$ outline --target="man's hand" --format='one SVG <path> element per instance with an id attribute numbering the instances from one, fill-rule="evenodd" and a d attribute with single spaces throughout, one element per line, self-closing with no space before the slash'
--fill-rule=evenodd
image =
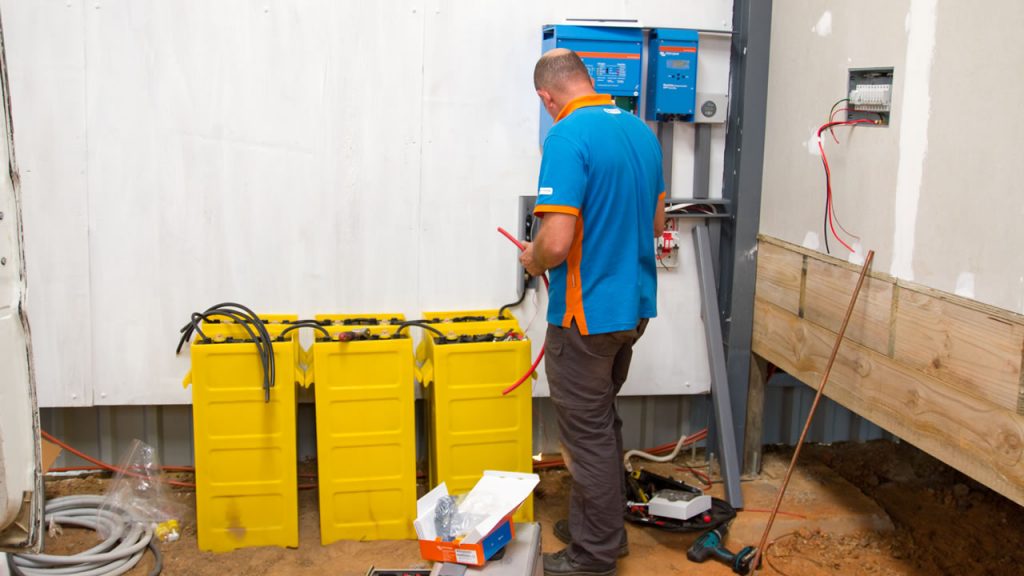
<path id="1" fill-rule="evenodd" d="M 523 242 L 525 248 L 519 256 L 519 260 L 527 272 L 532 276 L 540 276 L 546 271 L 536 260 L 534 256 L 534 244 L 530 242 Z"/>
<path id="2" fill-rule="evenodd" d="M 574 214 L 552 213 L 545 214 L 543 223 L 533 242 L 524 243 L 525 248 L 520 257 L 520 261 L 526 270 L 533 276 L 539 276 L 547 270 L 559 266 L 565 261 L 570 250 L 574 235 L 577 218 Z"/>

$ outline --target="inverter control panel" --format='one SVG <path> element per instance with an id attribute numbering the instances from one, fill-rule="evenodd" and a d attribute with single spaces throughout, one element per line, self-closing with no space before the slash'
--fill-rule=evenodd
<path id="1" fill-rule="evenodd" d="M 565 48 L 576 52 L 586 66 L 595 84 L 595 89 L 598 93 L 611 95 L 617 106 L 638 115 L 641 89 L 641 75 L 644 33 L 642 29 L 631 28 L 564 25 L 551 25 L 543 27 L 542 52 L 557 48 Z M 542 106 L 540 117 L 540 144 L 542 144 L 554 122 Z"/>
<path id="2" fill-rule="evenodd" d="M 697 71 L 698 39 L 698 32 L 693 30 L 660 29 L 650 30 L 648 51 L 647 85 L 645 119 L 653 121 L 670 121 L 674 120 L 693 121 L 695 112 Z"/>

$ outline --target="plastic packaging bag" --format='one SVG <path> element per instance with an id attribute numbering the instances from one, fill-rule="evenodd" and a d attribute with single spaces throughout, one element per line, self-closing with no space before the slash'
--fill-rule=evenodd
<path id="1" fill-rule="evenodd" d="M 465 495 L 458 496 L 445 496 L 439 499 L 435 508 L 435 526 L 437 535 L 442 541 L 449 542 L 463 538 L 471 529 L 489 516 L 493 504 L 489 500 L 478 498 L 474 500 L 467 500 Z"/>
<path id="2" fill-rule="evenodd" d="M 99 511 L 123 511 L 125 516 L 133 522 L 156 525 L 156 535 L 162 541 L 176 541 L 180 535 L 178 521 L 180 506 L 175 503 L 168 493 L 168 489 L 161 480 L 161 470 L 154 448 L 143 442 L 136 439 L 125 453 L 106 494 Z"/>
<path id="3" fill-rule="evenodd" d="M 457 534 L 453 526 L 457 512 L 457 502 L 455 497 L 451 496 L 444 496 L 439 499 L 435 507 L 435 526 L 437 535 L 443 542 L 450 542 L 454 540 Z"/>

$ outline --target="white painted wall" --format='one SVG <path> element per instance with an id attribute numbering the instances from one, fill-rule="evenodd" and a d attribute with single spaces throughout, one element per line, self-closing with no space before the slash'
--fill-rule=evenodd
<path id="1" fill-rule="evenodd" d="M 862 128 L 837 130 L 841 145 L 827 138 L 825 144 L 833 174 L 834 204 L 845 228 L 861 236 L 863 248 L 876 250 L 875 268 L 946 292 L 952 292 L 1024 314 L 1024 227 L 1019 225 L 1024 212 L 1016 170 L 1024 117 L 1016 103 L 1024 82 L 1014 71 L 1024 69 L 1024 53 L 1009 41 L 1024 24 L 1024 4 L 989 1 L 968 3 L 927 0 L 865 0 L 855 3 L 832 0 L 788 0 L 774 3 L 761 233 L 823 250 L 824 175 L 815 144 L 809 154 L 812 132 L 826 121 L 830 104 L 845 96 L 847 71 L 851 67 L 895 67 L 893 123 L 889 128 Z M 833 254 L 845 258 L 847 252 L 833 240 Z"/>
<path id="2" fill-rule="evenodd" d="M 422 309 L 494 307 L 514 297 L 513 248 L 493 230 L 497 225 L 514 228 L 519 194 L 533 194 L 540 155 L 536 144 L 539 107 L 531 85 L 542 25 L 573 17 L 638 18 L 641 25 L 725 29 L 731 25 L 731 2 L 617 0 L 507 3 L 425 0 L 390 2 L 274 1 L 176 2 L 79 0 L 27 2 L 0 0 L 7 38 L 17 142 L 23 180 L 30 316 L 33 323 L 41 405 L 49 406 L 186 403 L 191 395 L 179 385 L 189 360 L 172 356 L 178 328 L 192 311 L 227 298 L 264 310 L 309 314 L 334 311 L 400 311 L 414 317 Z M 707 390 L 708 377 L 692 259 L 677 271 L 661 275 L 660 316 L 639 348 L 627 393 L 692 393 Z M 701 90 L 724 92 L 728 89 L 728 41 L 712 40 L 702 46 Z M 720 190 L 724 130 L 715 131 L 713 190 Z M 691 131 L 678 130 L 676 166 L 689 165 Z M 679 174 L 676 194 L 686 193 L 687 177 Z M 531 333 L 540 339 L 543 311 Z M 521 313 L 524 324 L 533 314 L 529 305 Z"/>

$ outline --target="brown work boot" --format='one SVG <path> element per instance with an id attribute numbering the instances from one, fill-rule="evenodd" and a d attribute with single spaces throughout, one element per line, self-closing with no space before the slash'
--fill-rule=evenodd
<path id="1" fill-rule="evenodd" d="M 559 540 L 568 545 L 572 543 L 572 538 L 567 519 L 563 519 L 556 522 L 553 528 L 554 534 Z M 619 558 L 627 556 L 629 553 L 629 547 L 626 533 L 624 529 L 623 532 L 620 547 L 618 553 Z"/>
<path id="2" fill-rule="evenodd" d="M 616 572 L 616 567 L 615 563 L 604 565 L 585 565 L 574 562 L 569 556 L 566 548 L 558 552 L 548 554 L 548 553 L 543 554 L 544 576 L 615 576 Z"/>

